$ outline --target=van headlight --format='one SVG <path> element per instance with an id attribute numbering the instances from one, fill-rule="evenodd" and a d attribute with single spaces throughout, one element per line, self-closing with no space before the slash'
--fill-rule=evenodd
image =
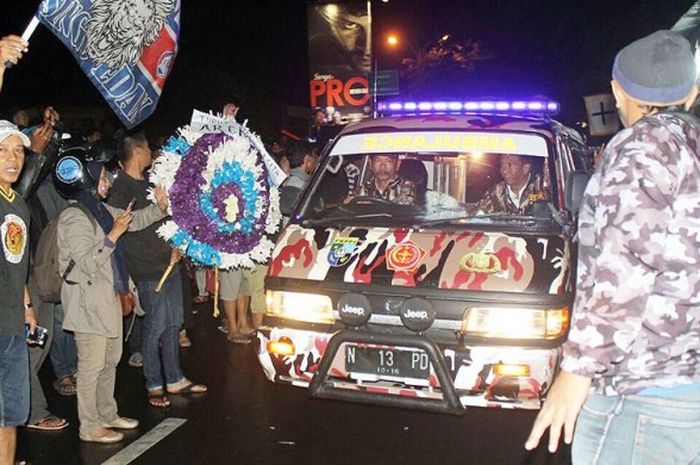
<path id="1" fill-rule="evenodd" d="M 563 335 L 567 331 L 569 322 L 569 308 L 551 309 L 503 308 L 492 308 L 472 307 L 466 309 L 463 318 L 462 331 L 469 334 L 492 338 L 527 339 L 555 339 Z"/>
<path id="2" fill-rule="evenodd" d="M 324 295 L 281 291 L 267 291 L 267 314 L 272 316 L 314 323 L 323 323 L 330 324 L 334 322 L 332 303 L 330 297 Z"/>

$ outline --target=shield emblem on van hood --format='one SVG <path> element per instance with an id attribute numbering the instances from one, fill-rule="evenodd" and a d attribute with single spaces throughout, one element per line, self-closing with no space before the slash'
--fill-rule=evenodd
<path id="1" fill-rule="evenodd" d="M 571 256 L 569 243 L 564 237 L 556 235 L 540 235 L 477 231 L 410 230 L 384 227 L 304 228 L 298 225 L 290 225 L 278 239 L 269 268 L 269 276 L 317 281 L 433 288 L 438 289 L 559 294 L 571 292 Z"/>

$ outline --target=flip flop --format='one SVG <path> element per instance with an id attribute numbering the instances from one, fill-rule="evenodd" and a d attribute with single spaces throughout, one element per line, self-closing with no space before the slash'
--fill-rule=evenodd
<path id="1" fill-rule="evenodd" d="M 67 420 L 54 416 L 49 416 L 36 423 L 26 425 L 26 428 L 31 429 L 42 431 L 58 431 L 66 428 L 70 425 Z"/>
<path id="2" fill-rule="evenodd" d="M 257 331 L 257 329 L 251 329 L 251 331 L 249 332 L 241 332 L 240 334 L 244 337 L 252 338 L 252 337 L 256 335 Z"/>
<path id="3" fill-rule="evenodd" d="M 251 340 L 249 336 L 241 335 L 243 334 L 237 334 L 239 335 L 229 336 L 227 338 L 228 341 L 233 343 L 242 345 L 246 345 L 251 343 Z"/>
<path id="4" fill-rule="evenodd" d="M 63 396 L 73 396 L 77 394 L 77 388 L 76 384 L 72 381 L 72 376 L 68 375 L 54 381 L 53 384 L 54 387 L 59 394 Z"/>
<path id="5" fill-rule="evenodd" d="M 181 388 L 177 389 L 176 391 L 172 391 L 168 390 L 168 394 L 173 395 L 200 394 L 202 394 L 208 391 L 207 387 L 202 384 L 197 384 L 191 381 L 187 380 L 185 385 Z"/>
<path id="6" fill-rule="evenodd" d="M 169 400 L 162 391 L 158 392 L 152 392 L 154 393 L 149 392 L 148 397 L 148 401 L 149 405 L 155 408 L 168 408 L 171 404 Z"/>
<path id="7" fill-rule="evenodd" d="M 198 295 L 193 298 L 193 303 L 197 304 L 201 304 L 206 302 L 210 299 L 209 298 L 208 296 Z"/>

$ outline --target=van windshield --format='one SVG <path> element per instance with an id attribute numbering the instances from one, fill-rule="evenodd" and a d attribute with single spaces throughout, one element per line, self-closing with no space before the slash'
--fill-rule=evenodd
<path id="1" fill-rule="evenodd" d="M 449 152 L 438 144 L 439 151 L 423 150 L 384 151 L 378 144 L 363 153 L 348 153 L 352 147 L 339 141 L 340 153 L 333 149 L 316 174 L 316 179 L 304 205 L 301 219 L 313 222 L 335 221 L 341 218 L 348 221 L 382 217 L 382 223 L 430 222 L 443 220 L 464 222 L 488 220 L 492 218 L 509 219 L 537 217 L 552 197 L 547 146 L 543 139 L 529 135 L 543 142 L 527 147 L 526 153 L 518 153 L 517 144 L 499 145 L 508 151 L 458 150 Z M 498 146 L 498 139 L 491 139 L 491 145 Z"/>

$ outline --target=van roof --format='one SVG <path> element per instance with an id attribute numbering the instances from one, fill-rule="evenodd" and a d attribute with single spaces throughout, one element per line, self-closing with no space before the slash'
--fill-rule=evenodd
<path id="1" fill-rule="evenodd" d="M 419 116 L 406 116 L 369 119 L 349 125 L 340 132 L 339 136 L 368 132 L 389 131 L 456 129 L 486 131 L 493 130 L 537 133 L 552 141 L 554 140 L 553 122 L 545 117 L 527 117 L 523 116 L 517 117 L 506 115 L 486 115 L 476 114 L 474 115 L 441 115 Z"/>

